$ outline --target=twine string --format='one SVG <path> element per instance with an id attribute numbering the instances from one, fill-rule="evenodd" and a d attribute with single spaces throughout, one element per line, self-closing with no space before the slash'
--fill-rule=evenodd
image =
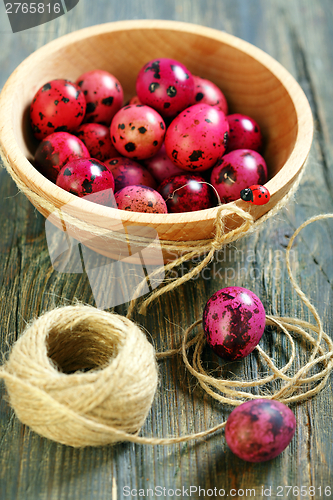
<path id="1" fill-rule="evenodd" d="M 137 435 L 152 405 L 152 392 L 137 413 L 141 425 L 135 424 L 138 430 L 130 432 L 122 427 L 124 415 L 120 418 L 116 416 L 114 424 L 109 424 L 105 417 L 108 413 L 110 393 L 106 387 L 111 383 L 115 384 L 113 370 L 109 366 L 86 373 L 60 374 L 52 368 L 45 344 L 55 334 L 56 344 L 70 331 L 73 335 L 82 339 L 88 334 L 99 335 L 107 328 L 107 334 L 102 339 L 102 344 L 112 341 L 113 350 L 116 346 L 117 355 L 113 356 L 110 365 L 116 364 L 122 379 L 116 380 L 116 385 L 123 384 L 120 389 L 130 398 L 132 394 L 128 387 L 128 350 L 122 351 L 122 343 L 118 338 L 129 339 L 134 331 L 140 336 L 128 343 L 141 360 L 147 348 L 151 355 L 153 349 L 147 340 L 138 348 L 138 338 L 142 340 L 143 333 L 129 319 L 88 306 L 78 305 L 58 308 L 45 314 L 30 324 L 15 345 L 7 363 L 0 370 L 0 377 L 4 379 L 14 408 L 23 422 L 26 417 L 27 406 L 23 406 L 23 418 L 20 398 L 23 391 L 27 396 L 28 406 L 34 414 L 34 423 L 29 425 L 43 435 L 72 446 L 83 446 L 128 441 L 139 444 L 168 445 L 206 437 L 224 428 L 226 421 L 204 431 L 172 438 L 145 437 Z M 303 228 L 315 221 L 333 217 L 333 214 L 324 214 L 310 219 L 301 225 L 290 239 L 286 254 L 287 270 L 293 287 L 315 318 L 316 324 L 295 318 L 272 316 L 266 316 L 266 325 L 275 327 L 285 335 L 291 346 L 290 358 L 284 366 L 279 368 L 270 357 L 259 345 L 255 348 L 272 373 L 260 379 L 250 381 L 216 378 L 206 372 L 202 362 L 202 356 L 206 343 L 202 328 L 191 339 L 190 336 L 201 323 L 200 318 L 184 331 L 180 348 L 154 354 L 154 358 L 163 359 L 177 353 L 182 355 L 186 368 L 198 381 L 203 390 L 219 402 L 236 407 L 246 400 L 259 398 L 243 389 L 261 387 L 268 383 L 279 380 L 283 385 L 273 393 L 260 395 L 261 398 L 274 399 L 288 404 L 306 400 L 319 392 L 325 385 L 333 367 L 333 342 L 323 329 L 322 323 L 315 308 L 300 288 L 292 273 L 290 263 L 290 251 L 296 237 Z M 311 354 L 306 364 L 292 375 L 287 375 L 296 358 L 295 340 L 290 332 L 295 334 L 312 346 Z M 142 367 L 136 373 L 137 386 L 134 392 L 140 398 L 143 387 L 147 389 L 152 386 L 151 380 L 147 382 L 147 375 Z M 78 406 L 63 398 L 62 391 L 72 394 L 78 391 L 82 393 Z M 97 356 L 101 346 L 99 338 L 98 350 L 94 345 L 92 360 Z M 16 346 L 21 343 L 24 347 L 12 358 Z M 317 383 L 315 387 L 308 387 L 301 393 L 302 386 Z M 192 347 L 194 351 L 191 362 L 187 353 Z M 29 376 L 22 376 L 22 369 L 28 368 Z M 69 426 L 66 438 L 63 437 L 65 425 Z M 118 333 L 115 338 L 114 330 L 122 330 L 123 337 Z M 317 368 L 317 373 L 308 375 L 312 368 Z M 72 439 L 73 429 L 77 431 L 75 439 Z M 118 402 L 111 396 L 112 405 Z M 42 412 L 37 412 L 42 401 Z M 87 386 L 91 391 L 90 395 L 86 394 Z M 42 380 L 38 379 L 42 367 Z M 135 364 L 130 362 L 130 372 Z M 56 348 L 55 354 L 61 357 Z M 89 328 L 85 322 L 89 319 Z M 95 409 L 98 414 L 91 414 Z M 28 343 L 29 334 L 32 338 Z M 151 359 L 147 364 L 152 365 Z"/>
<path id="2" fill-rule="evenodd" d="M 278 379 L 286 381 L 282 388 L 268 395 L 259 395 L 263 398 L 276 399 L 284 403 L 289 403 L 305 400 L 319 392 L 325 384 L 331 372 L 333 365 L 333 343 L 331 339 L 324 331 L 320 317 L 316 309 L 298 285 L 291 271 L 290 258 L 290 252 L 295 239 L 302 229 L 315 221 L 333 218 L 333 214 L 323 214 L 313 217 L 303 223 L 294 233 L 289 242 L 286 252 L 286 262 L 288 274 L 293 288 L 314 317 L 317 325 L 294 318 L 285 318 L 270 316 L 266 316 L 266 326 L 274 325 L 285 334 L 291 344 L 291 355 L 289 360 L 283 368 L 277 368 L 273 361 L 258 345 L 256 349 L 274 374 L 255 381 L 237 381 L 221 379 L 217 379 L 209 375 L 203 367 L 201 360 L 203 349 L 206 343 L 204 334 L 202 330 L 195 336 L 195 347 L 191 364 L 188 358 L 187 351 L 191 345 L 188 341 L 188 337 L 192 330 L 200 324 L 201 320 L 195 321 L 185 332 L 182 339 L 181 353 L 185 364 L 190 373 L 197 378 L 202 388 L 214 398 L 223 403 L 234 405 L 243 404 L 244 398 L 255 399 L 259 396 L 243 391 L 235 390 L 234 387 L 258 387 Z M 285 374 L 295 360 L 296 353 L 294 340 L 288 332 L 295 332 L 313 347 L 309 360 L 292 377 Z M 318 385 L 301 394 L 295 394 L 302 385 L 309 384 L 322 379 Z M 304 377 L 311 369 L 321 364 L 325 367 L 317 373 L 309 377 Z M 317 339 L 309 334 L 305 328 L 317 334 Z M 322 339 L 326 344 L 326 348 L 321 345 Z M 162 355 L 166 357 L 169 351 L 165 351 Z M 231 397 L 221 396 L 221 392 Z M 218 391 L 212 391 L 212 387 Z M 316 357 L 319 352 L 320 356 Z"/>

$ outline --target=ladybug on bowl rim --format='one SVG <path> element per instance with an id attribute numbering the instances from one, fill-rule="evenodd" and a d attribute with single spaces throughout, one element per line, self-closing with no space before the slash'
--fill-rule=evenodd
<path id="1" fill-rule="evenodd" d="M 249 202 L 255 205 L 263 205 L 269 202 L 270 198 L 270 194 L 268 190 L 265 186 L 259 185 L 253 185 L 249 187 L 242 190 L 241 190 L 240 194 L 241 200 Z"/>

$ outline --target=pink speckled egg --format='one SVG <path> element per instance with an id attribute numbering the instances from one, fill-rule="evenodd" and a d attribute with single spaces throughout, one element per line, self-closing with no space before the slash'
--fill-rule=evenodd
<path id="1" fill-rule="evenodd" d="M 136 86 L 137 95 L 141 102 L 155 109 L 164 117 L 174 117 L 179 112 L 186 108 L 192 103 L 194 91 L 194 80 L 192 75 L 188 69 L 179 61 L 167 58 L 158 58 L 150 61 L 142 67 L 137 77 Z"/>
<path id="2" fill-rule="evenodd" d="M 135 161 L 128 158 L 120 157 L 116 157 L 106 161 L 105 163 L 109 168 L 112 172 L 115 182 L 115 192 L 116 192 L 127 186 L 134 185 L 142 185 L 150 187 L 156 189 L 157 185 L 155 180 L 147 169 Z"/>
<path id="3" fill-rule="evenodd" d="M 169 158 L 166 153 L 165 147 L 164 143 L 159 151 L 151 158 L 144 160 L 143 162 L 148 171 L 151 173 L 158 183 L 162 183 L 163 180 L 174 175 L 184 174 L 184 170 L 181 169 L 174 164 Z"/>
<path id="4" fill-rule="evenodd" d="M 260 152 L 263 144 L 263 139 L 260 128 L 257 122 L 247 115 L 237 114 L 230 114 L 226 117 L 229 124 L 229 134 L 227 148 L 228 152 L 238 149 L 248 149 Z"/>
<path id="5" fill-rule="evenodd" d="M 189 212 L 211 208 L 213 205 L 213 194 L 211 188 L 203 178 L 197 175 L 183 173 L 183 174 L 171 177 L 164 180 L 159 187 L 158 190 L 163 197 L 170 213 L 176 213 Z"/>
<path id="6" fill-rule="evenodd" d="M 37 92 L 34 97 L 30 107 L 30 118 L 31 124 L 35 137 L 40 140 L 55 132 L 72 132 L 76 130 L 82 122 L 86 109 L 86 103 L 84 95 L 80 88 L 75 84 L 68 80 L 62 79 L 56 79 L 44 84 Z"/>
<path id="7" fill-rule="evenodd" d="M 115 194 L 115 198 L 119 209 L 137 212 L 156 213 L 167 213 L 167 207 L 161 195 L 151 187 L 139 186 L 126 186 Z"/>
<path id="8" fill-rule="evenodd" d="M 264 158 L 258 152 L 247 149 L 239 149 L 226 154 L 217 162 L 212 171 L 211 176 L 211 183 L 217 191 L 221 199 L 226 203 L 236 200 L 240 197 L 240 192 L 244 189 L 252 185 L 264 185 L 267 181 L 267 167 Z"/>
<path id="9" fill-rule="evenodd" d="M 104 125 L 97 123 L 85 123 L 80 126 L 75 133 L 85 145 L 90 153 L 90 157 L 98 159 L 102 161 L 115 157 L 119 155 L 118 151 L 115 149 L 111 141 L 109 130 L 109 128 Z"/>
<path id="10" fill-rule="evenodd" d="M 46 137 L 39 145 L 35 153 L 35 166 L 43 175 L 53 182 L 55 182 L 60 171 L 66 163 L 75 159 L 84 158 L 88 158 L 91 156 L 86 146 L 80 139 L 73 135 L 66 132 L 56 132 Z"/>
<path id="11" fill-rule="evenodd" d="M 89 201 L 93 201 L 100 204 L 110 206 L 115 206 L 114 199 L 114 179 L 112 173 L 103 162 L 95 159 L 90 158 L 70 161 L 61 169 L 57 178 L 56 185 L 77 196 L 82 197 L 94 194 L 94 198 L 89 198 Z"/>
<path id="12" fill-rule="evenodd" d="M 76 84 L 82 89 L 86 102 L 86 111 L 84 119 L 84 122 L 91 122 L 100 123 L 104 125 L 109 126 L 113 117 L 123 104 L 123 90 L 119 81 L 115 76 L 104 70 L 92 70 L 83 74 L 77 79 Z"/>
<path id="13" fill-rule="evenodd" d="M 262 303 L 258 297 L 251 291 L 241 287 L 231 286 L 222 289 L 214 293 L 207 302 L 203 314 L 203 326 L 206 338 L 208 344 L 218 356 L 225 359 L 232 360 L 243 358 L 252 352 L 260 340 L 263 334 L 265 326 L 265 311 Z"/>
<path id="14" fill-rule="evenodd" d="M 143 160 L 154 156 L 159 150 L 163 143 L 165 132 L 165 124 L 163 119 L 155 110 L 148 106 L 144 105 L 128 105 L 119 110 L 114 117 L 111 124 L 110 131 L 111 138 L 114 146 L 121 155 L 136 160 Z"/>
<path id="15" fill-rule="evenodd" d="M 165 146 L 167 155 L 175 165 L 185 170 L 192 171 L 204 171 L 215 165 L 217 161 L 224 153 L 229 129 L 229 125 L 223 112 L 215 106 L 214 107 L 207 104 L 198 104 L 189 107 L 183 111 L 172 121 L 167 130 L 165 138 Z"/>
<path id="16" fill-rule="evenodd" d="M 294 414 L 287 406 L 280 402 L 275 400 L 261 399 L 255 399 L 244 403 L 234 409 L 229 416 L 225 429 L 225 436 L 227 444 L 233 453 L 243 460 L 251 462 L 262 462 L 270 460 L 278 456 L 290 443 L 295 433 L 296 427 L 296 420 Z"/>
<path id="17" fill-rule="evenodd" d="M 223 113 L 224 112 L 227 116 L 228 110 L 228 106 L 227 101 L 224 95 L 220 89 L 212 82 L 210 80 L 204 79 L 198 76 L 193 75 L 195 86 L 194 99 L 192 104 L 204 103 L 210 105 L 219 107 Z"/>

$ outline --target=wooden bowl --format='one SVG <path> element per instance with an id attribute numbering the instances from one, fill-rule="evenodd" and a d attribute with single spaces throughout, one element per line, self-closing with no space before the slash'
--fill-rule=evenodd
<path id="1" fill-rule="evenodd" d="M 180 214 L 150 214 L 121 211 L 93 203 L 64 191 L 40 174 L 31 163 L 37 143 L 32 134 L 29 122 L 29 106 L 35 93 L 44 83 L 57 78 L 65 78 L 75 81 L 81 73 L 98 68 L 109 71 L 117 77 L 123 86 L 126 101 L 135 94 L 136 75 L 142 66 L 152 58 L 167 57 L 179 60 L 194 74 L 211 80 L 221 88 L 228 100 L 230 112 L 239 112 L 253 117 L 260 124 L 266 143 L 264 154 L 268 166 L 269 180 L 266 185 L 271 194 L 270 202 L 262 206 L 254 206 L 239 199 L 235 204 L 251 213 L 256 220 L 273 208 L 289 191 L 299 176 L 310 149 L 313 132 L 313 122 L 309 104 L 301 88 L 292 76 L 276 61 L 264 52 L 248 43 L 226 33 L 196 25 L 170 21 L 139 20 L 108 23 L 80 30 L 57 39 L 39 49 L 22 62 L 9 78 L 0 96 L 0 145 L 3 158 L 23 183 L 30 190 L 26 195 L 39 211 L 47 218 L 53 210 L 52 221 L 57 227 L 65 229 L 59 210 L 75 217 L 74 223 L 66 224 L 68 233 L 99 253 L 115 259 L 122 255 L 124 244 L 115 238 L 114 243 L 99 237 L 92 238 L 90 232 L 79 227 L 75 220 L 93 224 L 108 231 L 130 231 L 129 226 L 137 226 L 147 235 L 157 233 L 160 240 L 167 240 L 176 242 L 208 239 L 214 236 L 214 223 L 218 208 Z M 241 218 L 231 216 L 226 219 L 226 227 L 230 230 L 241 223 Z M 163 250 L 164 262 L 173 260 L 179 252 Z M 32 193 L 39 195 L 38 200 Z"/>

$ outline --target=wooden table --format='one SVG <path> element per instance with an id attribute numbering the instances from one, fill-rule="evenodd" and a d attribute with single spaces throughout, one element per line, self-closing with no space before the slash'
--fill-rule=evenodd
<path id="1" fill-rule="evenodd" d="M 145 18 L 178 20 L 205 25 L 234 34 L 265 50 L 285 66 L 298 81 L 309 99 L 315 121 L 315 138 L 305 173 L 294 199 L 273 219 L 268 221 L 256 232 L 218 253 L 203 276 L 158 299 L 147 317 L 136 315 L 135 320 L 145 328 L 157 350 L 178 345 L 183 327 L 200 318 L 207 299 L 217 289 L 233 284 L 250 288 L 261 298 L 268 313 L 309 319 L 310 315 L 292 289 L 284 263 L 285 248 L 296 227 L 312 215 L 333 211 L 333 31 L 333 10 L 331 0 L 222 0 L 163 0 L 159 2 L 130 0 L 100 0 L 93 2 L 82 0 L 72 11 L 48 24 L 15 34 L 11 32 L 2 2 L 0 6 L 0 87 L 18 64 L 34 50 L 56 37 L 83 27 L 108 21 Z M 332 475 L 333 465 L 333 394 L 329 383 L 320 394 L 306 402 L 292 407 L 297 419 L 297 431 L 290 446 L 277 459 L 261 464 L 244 463 L 229 451 L 222 431 L 204 440 L 168 446 L 143 446 L 124 443 L 100 448 L 73 449 L 40 437 L 19 422 L 6 401 L 4 384 L 1 382 L 0 419 L 0 499 L 5 500 L 55 499 L 68 500 L 111 500 L 135 497 L 133 488 L 150 497 L 175 498 L 182 488 L 181 498 L 187 498 L 190 486 L 206 489 L 206 497 L 192 489 L 191 498 L 207 498 L 213 489 L 212 498 L 220 498 L 218 491 L 224 488 L 226 497 L 247 498 L 245 489 L 254 489 L 256 498 L 263 498 L 262 487 L 271 489 L 271 498 L 332 498 L 324 487 L 333 487 Z M 18 189 L 5 170 L 1 169 L 0 264 L 1 352 L 5 353 L 32 318 L 59 305 L 71 304 L 75 299 L 95 305 L 87 275 L 58 273 L 51 265 L 45 234 L 45 220 Z M 142 430 L 144 436 L 177 436 L 205 429 L 225 420 L 233 408 L 222 405 L 206 394 L 187 372 L 179 356 L 160 362 L 160 385 L 150 414 Z M 292 254 L 292 268 L 300 285 L 320 313 L 326 332 L 332 332 L 333 266 L 333 222 L 329 221 L 316 223 L 303 231 L 295 243 Z M 234 373 L 245 378 L 256 377 L 258 373 L 258 356 L 254 353 L 244 360 L 232 363 L 229 368 Z M 280 348 L 284 342 L 279 334 L 267 332 L 260 345 L 276 358 L 278 363 L 283 361 Z M 299 363 L 304 359 L 304 344 L 297 342 Z M 206 353 L 212 367 L 219 367 L 218 358 Z M 287 494 L 286 485 L 303 488 L 303 496 L 296 488 Z M 115 308 L 117 312 L 125 314 L 126 305 Z M 311 496 L 310 486 L 315 487 L 316 494 Z M 149 489 L 157 488 L 153 497 Z"/>

